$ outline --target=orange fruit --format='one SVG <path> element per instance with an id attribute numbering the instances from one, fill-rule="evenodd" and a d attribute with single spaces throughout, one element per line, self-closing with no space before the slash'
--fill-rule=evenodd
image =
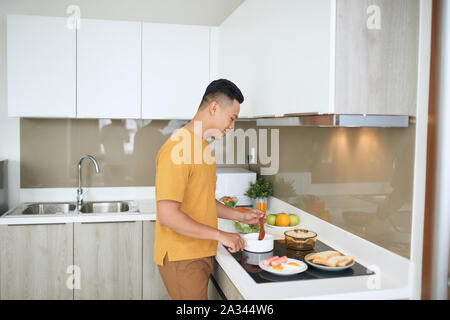
<path id="1" fill-rule="evenodd" d="M 289 215 L 288 215 L 284 213 L 281 213 L 277 215 L 276 220 L 275 222 L 276 226 L 286 227 L 289 226 L 290 222 L 290 220 Z"/>

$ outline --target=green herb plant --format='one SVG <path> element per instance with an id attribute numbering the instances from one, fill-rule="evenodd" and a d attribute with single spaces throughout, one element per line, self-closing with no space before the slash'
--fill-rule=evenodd
<path id="1" fill-rule="evenodd" d="M 249 189 L 246 191 L 245 195 L 250 198 L 253 199 L 262 198 L 266 198 L 272 195 L 272 186 L 270 182 L 266 181 L 265 182 L 263 178 L 258 178 L 255 183 L 251 182 L 249 183 L 250 185 Z"/>

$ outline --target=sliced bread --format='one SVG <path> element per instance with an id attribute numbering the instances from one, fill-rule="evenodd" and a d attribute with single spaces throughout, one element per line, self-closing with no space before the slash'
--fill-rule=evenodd
<path id="1" fill-rule="evenodd" d="M 340 253 L 336 251 L 328 250 L 330 251 L 325 251 L 310 255 L 310 256 L 304 259 L 309 260 L 307 261 L 316 260 L 325 261 L 332 257 L 341 255 L 340 254 Z"/>
<path id="2" fill-rule="evenodd" d="M 323 265 L 330 267 L 342 267 L 347 265 L 353 262 L 354 258 L 350 256 L 344 256 L 338 255 L 340 256 L 333 256 L 325 260 L 321 259 L 314 259 L 313 258 L 312 263 Z"/>

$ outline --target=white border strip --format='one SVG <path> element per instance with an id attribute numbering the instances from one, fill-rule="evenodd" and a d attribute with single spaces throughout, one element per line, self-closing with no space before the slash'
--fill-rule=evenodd
<path id="1" fill-rule="evenodd" d="M 409 272 L 409 281 L 412 299 L 421 299 L 422 264 L 424 219 L 426 178 L 427 142 L 427 129 L 428 113 L 429 89 L 431 38 L 432 0 L 420 0 L 420 13 L 418 57 L 417 109 L 416 116 L 416 127 L 415 148 L 413 192 L 412 215 L 411 246 L 411 250 L 410 254 L 411 264 Z"/>
<path id="2" fill-rule="evenodd" d="M 335 68 L 336 62 L 336 46 L 337 14 L 337 5 L 336 0 L 331 0 L 330 3 L 330 57 L 329 64 L 330 62 L 329 71 L 330 69 L 329 76 L 329 113 L 331 114 L 335 113 L 335 90 L 336 72 Z"/>

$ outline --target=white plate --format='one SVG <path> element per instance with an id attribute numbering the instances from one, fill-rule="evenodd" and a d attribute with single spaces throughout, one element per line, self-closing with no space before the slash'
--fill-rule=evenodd
<path id="1" fill-rule="evenodd" d="M 287 226 L 285 227 L 268 225 L 266 221 L 265 226 L 265 227 L 272 228 L 276 230 L 281 230 L 285 231 L 290 230 L 297 229 L 299 228 L 299 224 L 298 224 L 294 226 Z"/>
<path id="2" fill-rule="evenodd" d="M 331 267 L 323 265 L 315 264 L 310 261 L 307 261 L 307 259 L 310 255 L 317 254 L 315 253 L 311 253 L 305 256 L 305 262 L 309 265 L 322 270 L 331 271 L 339 271 L 347 269 L 351 267 L 355 264 L 355 260 L 350 264 L 346 266 L 342 267 Z"/>
<path id="3" fill-rule="evenodd" d="M 300 273 L 305 271 L 309 268 L 308 267 L 305 263 L 301 261 L 296 259 L 288 258 L 288 262 L 281 264 L 284 268 L 283 270 L 277 270 L 272 268 L 274 267 L 270 266 L 265 266 L 262 260 L 259 264 L 259 266 L 262 270 L 278 275 L 291 275 Z M 290 266 L 287 264 L 291 262 L 296 263 L 300 266 L 298 267 Z"/>

